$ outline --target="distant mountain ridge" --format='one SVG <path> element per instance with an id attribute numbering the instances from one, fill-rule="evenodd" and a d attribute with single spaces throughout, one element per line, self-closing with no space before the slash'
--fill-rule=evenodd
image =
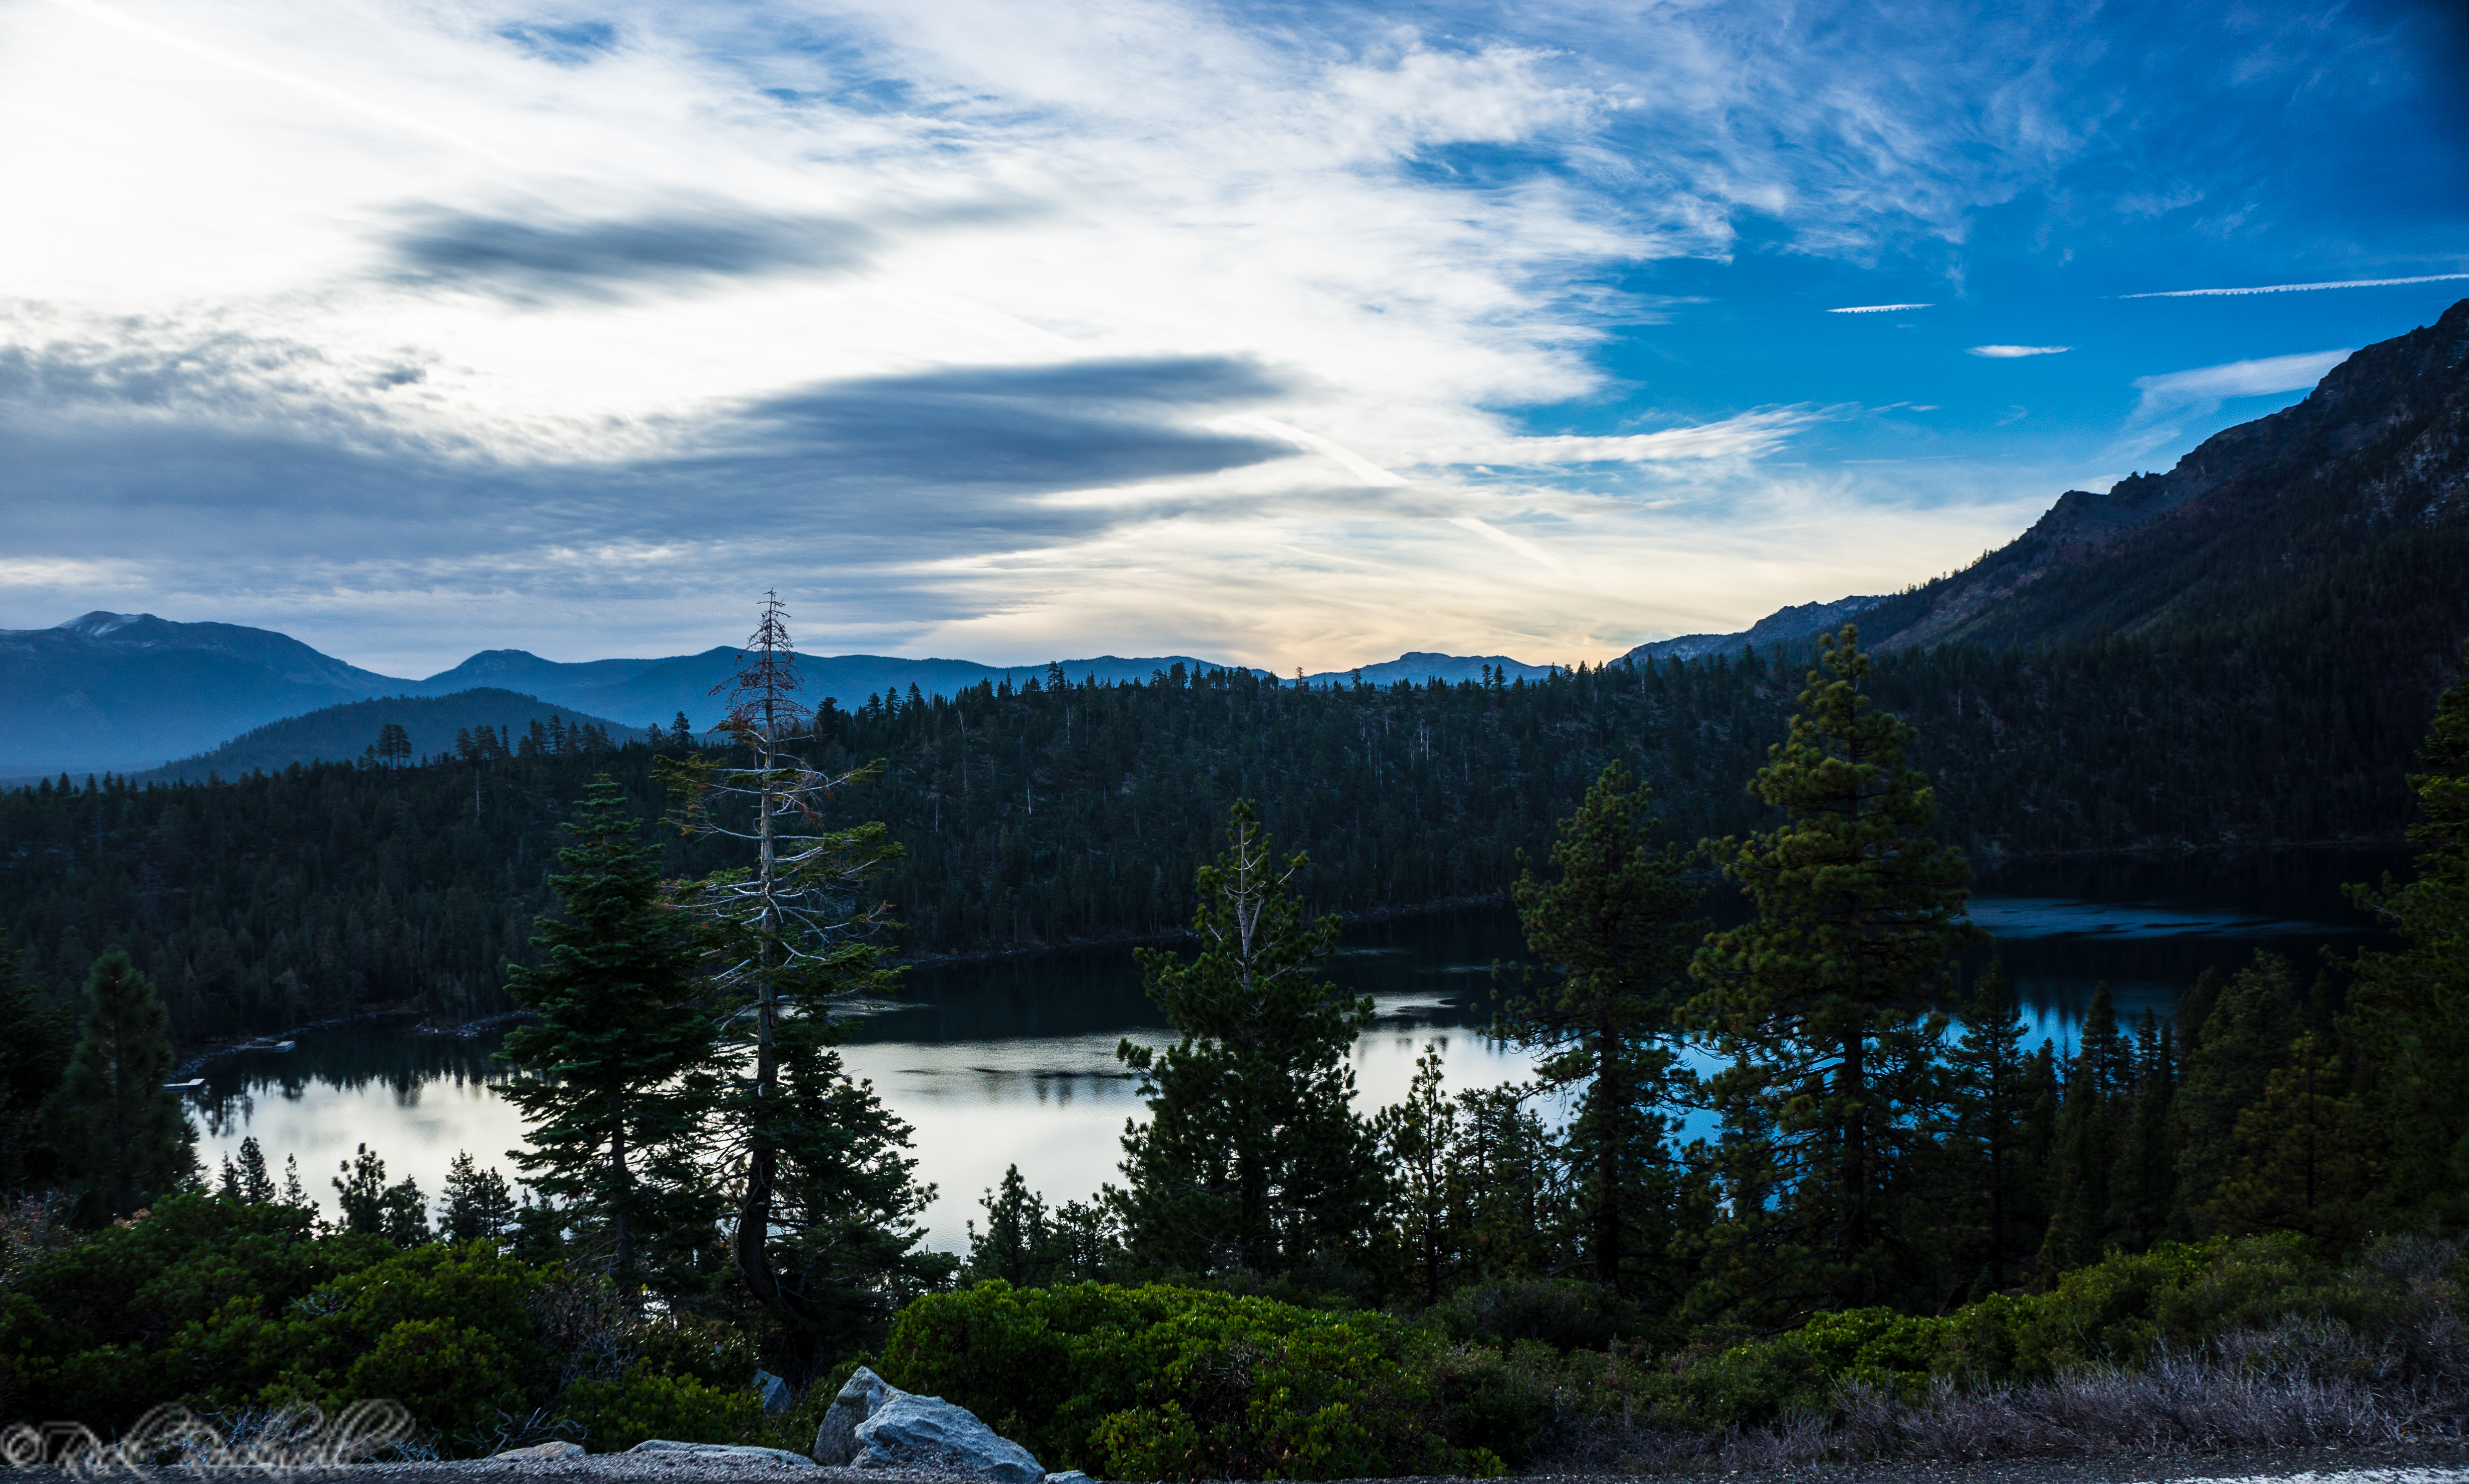
<path id="1" fill-rule="evenodd" d="M 1637 645 L 1623 658 L 1631 660 L 1659 659 L 1689 660 L 1719 653 L 1735 653 L 1744 647 L 1765 647 L 1806 640 L 1822 632 L 1832 631 L 1882 600 L 1877 596 L 1849 596 L 1831 602 L 1814 602 L 1788 607 L 1759 621 L 1746 631 L 1724 635 L 1689 635 Z"/>
<path id="2" fill-rule="evenodd" d="M 404 683 L 358 668 L 272 631 L 218 623 L 175 623 L 155 617 L 95 612 L 52 629 L 0 631 L 0 775 L 148 767 L 206 748 L 266 721 L 400 688 Z"/>
<path id="3" fill-rule="evenodd" d="M 327 714 L 380 699 L 438 699 L 487 692 L 516 700 L 491 702 L 500 711 L 541 706 L 625 730 L 667 726 L 681 712 L 697 730 L 712 726 L 723 707 L 715 692 L 736 669 L 739 650 L 727 644 L 685 656 L 557 662 L 516 648 L 484 651 L 447 670 L 421 680 L 398 679 L 360 669 L 272 630 L 97 611 L 52 629 L 0 631 L 0 779 L 108 771 L 169 777 L 357 755 L 388 719 L 412 727 L 415 751 L 435 752 L 413 724 L 428 714 L 416 708 L 377 719 Z M 806 697 L 853 708 L 878 693 L 947 695 L 986 682 L 1021 684 L 1050 672 L 1049 664 L 1000 666 L 958 660 L 841 654 L 799 658 Z M 1551 668 L 1507 659 L 1418 653 L 1361 668 L 1366 682 L 1475 679 L 1487 664 L 1512 676 L 1539 677 Z M 1107 655 L 1057 661 L 1073 680 L 1142 681 L 1157 673 L 1237 667 L 1185 655 L 1130 658 Z M 1331 671 L 1308 678 L 1317 684 L 1345 682 L 1356 672 Z"/>

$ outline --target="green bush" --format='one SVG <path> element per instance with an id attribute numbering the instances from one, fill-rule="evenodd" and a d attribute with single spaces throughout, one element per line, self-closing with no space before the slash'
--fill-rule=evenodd
<path id="1" fill-rule="evenodd" d="M 333 1412 L 358 1400 L 389 1399 L 405 1404 L 427 1439 L 449 1454 L 490 1450 L 517 1418 L 560 1406 L 561 1389 L 578 1354 L 601 1355 L 601 1366 L 635 1365 L 622 1384 L 603 1369 L 567 1409 L 697 1425 L 754 1406 L 744 1386 L 752 1355 L 735 1332 L 698 1323 L 648 1323 L 631 1314 L 602 1282 L 501 1258 L 488 1242 L 399 1250 L 380 1238 L 318 1232 L 309 1209 L 186 1196 L 162 1201 L 144 1220 L 106 1230 L 31 1263 L 0 1301 L 0 1399 L 15 1416 L 80 1421 L 109 1436 L 166 1402 L 203 1412 L 312 1403 Z"/>
<path id="2" fill-rule="evenodd" d="M 663 1375 L 639 1360 L 619 1381 L 578 1380 L 567 1386 L 561 1400 L 562 1421 L 570 1421 L 590 1452 L 618 1452 L 654 1437 L 688 1442 L 743 1443 L 753 1439 L 761 1423 L 761 1402 L 752 1391 L 722 1389 L 691 1376 Z"/>
<path id="3" fill-rule="evenodd" d="M 1325 1312 L 1254 1297 L 1166 1286 L 1129 1288 L 1091 1284 L 1040 1291 L 990 1281 L 964 1291 L 929 1295 L 905 1308 L 894 1323 L 883 1358 L 886 1377 L 907 1389 L 942 1395 L 1029 1448 L 1050 1469 L 1078 1468 L 1114 1479 L 1314 1478 L 1498 1471 L 1496 1455 L 1448 1441 L 1422 1335 L 1386 1314 Z"/>
<path id="4" fill-rule="evenodd" d="M 1425 1320 L 1451 1340 L 1505 1347 L 1518 1340 L 1538 1340 L 1559 1350 L 1601 1350 L 1622 1336 L 1636 1337 L 1643 1322 L 1637 1310 L 1597 1285 L 1563 1279 L 1511 1279 L 1476 1285 L 1445 1296 L 1427 1312 Z"/>
<path id="5" fill-rule="evenodd" d="M 345 1373 L 335 1394 L 356 1398 L 388 1398 L 405 1403 L 426 1428 L 460 1452 L 491 1450 L 503 1434 L 503 1415 L 519 1409 L 524 1377 L 509 1349 L 489 1332 L 444 1318 L 407 1319 L 389 1326 Z"/>

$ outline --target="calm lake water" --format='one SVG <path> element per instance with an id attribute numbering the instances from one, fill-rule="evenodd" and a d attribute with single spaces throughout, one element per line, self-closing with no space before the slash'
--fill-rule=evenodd
<path id="1" fill-rule="evenodd" d="M 1051 1200 L 1084 1197 L 1114 1175 L 1123 1124 L 1143 1112 L 1113 1055 L 1119 1039 L 1168 1040 L 1127 947 L 912 969 L 904 1004 L 855 1020 L 844 1055 L 913 1128 L 920 1175 L 940 1188 L 928 1218 L 934 1247 L 959 1250 L 979 1197 L 1013 1163 Z M 2290 957 L 2309 978 L 2324 947 L 2345 952 L 2368 940 L 2368 920 L 2344 900 L 2339 886 L 2406 869 L 2399 851 L 2303 851 L 2178 859 L 2030 862 L 1981 870 L 1972 915 L 1997 941 L 1964 961 L 1967 980 L 1998 955 L 2031 1005 L 2040 1032 L 2066 1046 L 2096 982 L 2110 984 L 2123 1017 L 2172 1009 L 2178 992 L 2206 966 L 2231 971 L 2264 948 Z M 504 1151 L 520 1142 L 521 1122 L 496 1093 L 506 1070 L 491 1060 L 496 1035 L 454 1040 L 381 1024 L 304 1036 L 293 1053 L 235 1055 L 209 1065 L 196 1109 L 208 1171 L 253 1134 L 275 1165 L 293 1155 L 312 1193 L 333 1210 L 332 1174 L 362 1141 L 434 1196 L 451 1157 L 463 1148 L 515 1175 Z M 1374 1000 L 1378 1017 L 1352 1049 L 1361 1103 L 1368 1108 L 1401 1099 L 1426 1043 L 1443 1052 L 1452 1086 L 1487 1085 L 1526 1077 L 1533 1058 L 1482 1033 L 1492 1018 L 1492 964 L 1523 954 L 1511 910 L 1496 906 L 1350 925 L 1329 968 L 1332 979 Z M 1737 899 L 1720 893 L 1709 909 L 1735 917 Z"/>

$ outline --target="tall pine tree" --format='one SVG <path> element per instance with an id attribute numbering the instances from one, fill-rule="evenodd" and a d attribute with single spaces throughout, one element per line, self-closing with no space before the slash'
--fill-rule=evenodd
<path id="1" fill-rule="evenodd" d="M 696 1171 L 702 1125 L 714 1082 L 716 1026 L 700 980 L 693 923 L 671 908 L 623 790 L 604 772 L 590 785 L 559 859 L 565 870 L 550 879 L 564 911 L 539 919 L 538 966 L 515 969 L 508 991 L 535 1016 L 507 1034 L 501 1055 L 522 1069 L 503 1092 L 526 1119 L 529 1148 L 508 1151 L 535 1188 L 559 1199 L 574 1218 L 602 1239 L 607 1269 L 623 1294 L 635 1295 L 647 1274 L 671 1278 L 704 1242 L 718 1213 L 717 1199 Z"/>
<path id="2" fill-rule="evenodd" d="M 2112 1184 L 2119 1152 L 2121 1123 L 2130 1111 L 2125 1096 L 2134 1075 L 2133 1050 L 2117 1025 L 2111 989 L 2097 983 L 2082 1022 L 2078 1051 L 2067 1071 L 2058 1124 L 2052 1217 L 2041 1259 L 2045 1271 L 2062 1271 L 2098 1260 L 2109 1238 Z"/>
<path id="3" fill-rule="evenodd" d="M 2365 1116 L 2382 1151 L 2383 1201 L 2407 1218 L 2455 1230 L 2469 1220 L 2469 673 L 2444 692 L 2419 757 L 2424 771 L 2410 777 L 2422 817 L 2408 832 L 2416 848 L 2414 880 L 2402 887 L 2387 876 L 2380 889 L 2352 888 L 2353 894 L 2411 945 L 2403 952 L 2364 951 L 2351 963 L 2348 1020 L 2365 1091 Z"/>
<path id="4" fill-rule="evenodd" d="M 126 952 L 114 948 L 94 960 L 86 985 L 87 1009 L 62 1081 L 52 1102 L 51 1122 L 78 1199 L 77 1219 L 89 1224 L 114 1219 L 192 1186 L 196 1178 L 196 1131 L 165 1082 L 175 1064 L 167 1013 L 148 978 L 137 970 Z"/>
<path id="5" fill-rule="evenodd" d="M 1703 889 L 1686 878 L 1688 855 L 1674 845 L 1655 848 L 1648 790 L 1614 763 L 1596 779 L 1550 849 L 1557 879 L 1539 881 L 1528 865 L 1512 889 L 1527 945 L 1542 963 L 1501 1015 L 1499 1031 L 1513 1042 L 1546 1051 L 1535 1071 L 1539 1086 L 1575 1097 L 1565 1135 L 1569 1166 L 1580 1180 L 1581 1220 L 1594 1280 L 1610 1289 L 1677 1301 L 1684 1287 L 1674 1249 L 1695 1208 L 1687 1180 L 1668 1144 L 1679 1122 L 1674 1110 L 1694 1082 L 1678 1056 L 1676 1013 L 1689 996 L 1687 967 L 1710 922 L 1691 916 Z"/>
<path id="6" fill-rule="evenodd" d="M 1950 1165 L 1958 1174 L 1956 1203 L 1978 1222 L 1977 1287 L 1986 1291 L 2001 1291 L 2019 1276 L 2046 1225 L 2046 1213 L 2039 1190 L 2041 1171 L 2027 1128 L 2041 1092 L 2033 1078 L 2034 1058 L 2023 1047 L 2029 1030 L 2018 995 L 2001 963 L 1995 961 L 1956 1017 L 1962 1032 L 1948 1054 Z"/>
<path id="7" fill-rule="evenodd" d="M 17 950 L 0 941 L 0 1190 L 16 1190 L 60 1177 L 58 1151 L 44 1134 L 41 1113 L 58 1087 L 76 1037 L 69 1015 L 38 1004 L 34 987 L 21 977 Z"/>
<path id="8" fill-rule="evenodd" d="M 1348 1053 L 1371 1015 L 1371 1000 L 1345 996 L 1318 972 L 1340 929 L 1334 916 L 1308 924 L 1288 882 L 1306 864 L 1301 854 L 1280 865 L 1250 803 L 1238 800 L 1228 817 L 1226 851 L 1198 871 L 1197 957 L 1188 962 L 1172 951 L 1137 949 L 1147 990 L 1181 1039 L 1164 1051 L 1123 1042 L 1118 1054 L 1142 1078 L 1152 1120 L 1126 1127 L 1120 1208 L 1133 1259 L 1162 1271 L 1282 1274 L 1306 1266 L 1359 1267 L 1384 1194 L 1373 1132 L 1350 1105 L 1355 1083 Z"/>
<path id="9" fill-rule="evenodd" d="M 1783 1286 L 1861 1304 L 1883 1297 L 1887 1268 L 1908 1250 L 1884 1225 L 1892 1148 L 1933 1096 L 1934 1060 L 1913 1032 L 1949 996 L 1945 964 L 1954 949 L 1987 937 L 1963 919 L 1972 875 L 1963 855 L 1923 835 L 1936 810 L 1926 777 L 1904 760 L 1915 731 L 1866 694 L 1871 663 L 1851 626 L 1821 639 L 1821 661 L 1831 678 L 1811 671 L 1788 732 L 1750 786 L 1787 821 L 1768 832 L 1711 847 L 1757 910 L 1752 921 L 1710 937 L 1691 966 L 1703 990 L 1693 1007 L 1730 1065 L 1714 1078 L 1715 1099 L 1735 1125 L 1754 1124 L 1760 1136 L 1732 1142 L 1733 1183 L 1773 1192 L 1772 1205 L 1751 1211 L 1732 1193 L 1742 1237 L 1751 1231 L 1797 1274 L 1776 1274 Z M 1736 1168 L 1742 1156 L 1768 1166 L 1751 1174 Z"/>

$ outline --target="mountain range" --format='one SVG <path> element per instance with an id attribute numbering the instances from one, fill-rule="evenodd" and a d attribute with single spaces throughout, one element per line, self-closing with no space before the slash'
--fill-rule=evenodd
<path id="1" fill-rule="evenodd" d="M 740 651 L 724 645 L 687 656 L 563 662 L 513 649 L 485 651 L 425 680 L 389 677 L 351 665 L 280 633 L 237 625 L 94 612 L 50 629 L 0 631 L 0 779 L 105 771 L 196 777 L 300 760 L 357 756 L 385 722 L 406 725 L 418 754 L 444 750 L 455 726 L 522 727 L 554 712 L 622 731 L 667 725 L 681 712 L 699 729 L 716 721 L 721 707 L 712 691 L 735 670 Z M 849 707 L 886 691 L 947 695 L 987 681 L 1023 684 L 1048 665 L 996 666 L 958 660 L 841 655 L 800 657 L 807 696 Z M 1487 665 L 1514 676 L 1543 676 L 1551 667 L 1508 659 L 1416 653 L 1351 671 L 1306 677 L 1314 682 L 1475 679 Z M 1074 679 L 1145 680 L 1155 672 L 1233 667 L 1185 655 L 1132 658 L 1107 656 L 1056 661 Z M 475 698 L 450 712 L 418 707 L 370 709 L 379 699 L 467 696 Z"/>

